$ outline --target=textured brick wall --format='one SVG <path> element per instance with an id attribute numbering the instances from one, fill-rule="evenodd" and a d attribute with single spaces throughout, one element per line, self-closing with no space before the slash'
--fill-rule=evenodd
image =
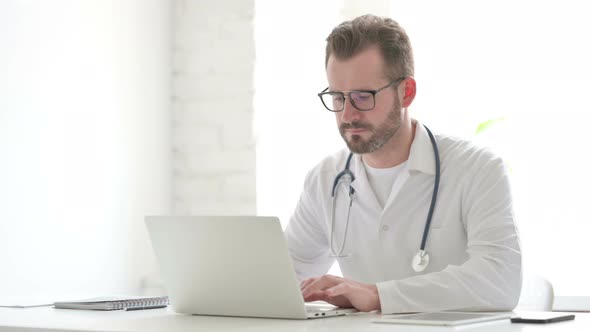
<path id="1" fill-rule="evenodd" d="M 173 85 L 173 209 L 176 214 L 256 214 L 256 184 L 255 175 L 256 153 L 253 135 L 253 110 L 255 45 L 254 40 L 254 0 L 201 1 L 193 0 L 174 0 Z"/>

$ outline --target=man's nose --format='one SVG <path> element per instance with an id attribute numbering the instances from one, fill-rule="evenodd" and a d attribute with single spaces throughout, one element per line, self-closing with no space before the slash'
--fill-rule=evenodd
<path id="1" fill-rule="evenodd" d="M 350 123 L 359 119 L 360 115 L 360 111 L 353 106 L 350 98 L 345 98 L 344 108 L 342 112 L 341 117 L 342 122 L 346 123 Z"/>

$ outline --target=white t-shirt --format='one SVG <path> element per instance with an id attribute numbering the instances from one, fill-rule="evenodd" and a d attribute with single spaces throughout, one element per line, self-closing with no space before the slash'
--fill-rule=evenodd
<path id="1" fill-rule="evenodd" d="M 363 164 L 371 187 L 378 201 L 382 208 L 386 205 L 385 204 L 392 193 L 393 188 L 400 174 L 405 169 L 406 161 L 396 166 L 389 168 L 376 168 L 370 167 L 363 159 Z"/>

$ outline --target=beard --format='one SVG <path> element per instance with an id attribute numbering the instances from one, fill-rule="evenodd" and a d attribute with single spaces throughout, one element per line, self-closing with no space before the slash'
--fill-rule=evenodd
<path id="1" fill-rule="evenodd" d="M 401 104 L 400 100 L 396 98 L 392 110 L 387 115 L 386 119 L 376 128 L 372 124 L 358 122 L 344 123 L 340 125 L 339 130 L 341 135 L 348 147 L 350 151 L 356 154 L 364 154 L 373 152 L 379 149 L 387 143 L 395 134 L 399 129 L 401 125 Z M 364 139 L 359 135 L 353 135 L 348 139 L 345 133 L 345 129 L 364 129 L 373 133 L 368 139 Z"/>

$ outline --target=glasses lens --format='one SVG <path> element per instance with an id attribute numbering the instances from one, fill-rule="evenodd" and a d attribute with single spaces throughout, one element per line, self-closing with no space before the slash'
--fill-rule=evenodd
<path id="1" fill-rule="evenodd" d="M 359 92 L 355 91 L 350 93 L 350 98 L 351 98 L 354 105 L 360 110 L 369 110 L 374 108 L 374 97 L 372 93 L 366 92 Z"/>
<path id="2" fill-rule="evenodd" d="M 331 93 L 326 93 L 321 95 L 322 100 L 325 106 L 331 111 L 339 111 L 343 109 L 344 99 L 344 97 L 342 93 L 338 92 L 329 92 Z"/>

